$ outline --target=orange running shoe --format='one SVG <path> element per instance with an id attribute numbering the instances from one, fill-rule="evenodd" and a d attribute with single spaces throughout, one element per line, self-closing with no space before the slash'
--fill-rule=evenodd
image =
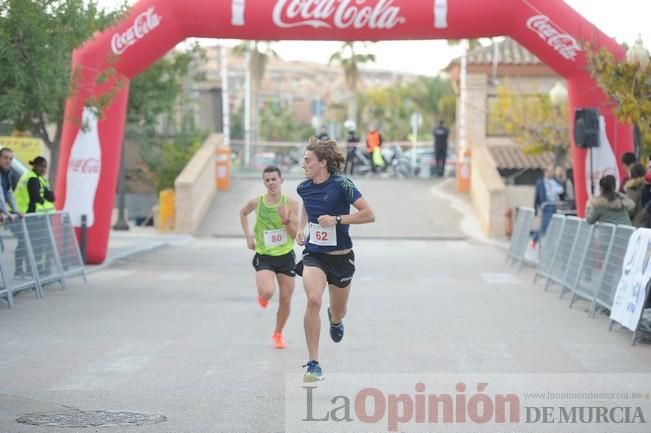
<path id="1" fill-rule="evenodd" d="M 266 309 L 269 303 L 269 300 L 267 300 L 262 297 L 258 295 L 257 300 L 261 308 Z"/>
<path id="2" fill-rule="evenodd" d="M 273 341 L 273 345 L 275 349 L 282 349 L 286 348 L 286 344 L 283 336 L 279 333 L 274 333 L 272 337 Z"/>

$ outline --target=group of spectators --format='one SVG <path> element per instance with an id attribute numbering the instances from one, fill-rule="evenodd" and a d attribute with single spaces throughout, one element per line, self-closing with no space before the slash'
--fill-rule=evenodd
<path id="1" fill-rule="evenodd" d="M 371 123 L 365 137 L 365 146 L 360 146 L 360 138 L 354 129 L 349 129 L 346 141 L 346 147 L 347 151 L 344 169 L 344 174 L 354 174 L 356 166 L 363 165 L 367 160 L 370 165 L 373 172 L 378 174 L 386 165 L 387 161 L 384 160 L 382 153 L 383 138 L 381 132 Z M 322 140 L 328 140 L 328 135 L 323 127 L 321 133 L 316 137 Z"/>
<path id="2" fill-rule="evenodd" d="M 0 223 L 7 221 L 15 221 L 27 214 L 36 213 L 48 213 L 54 211 L 54 194 L 46 178 L 47 168 L 47 160 L 40 155 L 29 162 L 32 169 L 20 175 L 11 167 L 14 157 L 12 149 L 5 147 L 0 149 Z M 30 274 L 29 270 L 26 240 L 21 234 L 22 229 L 17 225 L 13 224 L 8 227 L 14 234 L 18 240 L 15 252 L 15 267 L 14 278 L 21 278 Z M 41 245 L 34 248 L 34 254 L 40 272 L 48 272 L 49 260 Z M 27 230 L 33 233 L 43 232 L 38 220 L 27 221 Z M 0 242 L 0 249 L 4 249 L 4 245 Z"/>
<path id="3" fill-rule="evenodd" d="M 618 189 L 617 180 L 614 175 L 605 175 L 599 181 L 599 194 L 589 200 L 586 207 L 586 220 L 590 225 L 598 222 L 639 227 L 651 228 L 651 164 L 646 167 L 638 161 L 634 153 L 628 152 L 622 155 L 621 162 L 626 168 L 627 172 Z M 559 166 L 546 168 L 544 175 L 536 184 L 535 190 L 534 209 L 541 214 L 540 230 L 534 233 L 532 241 L 535 247 L 541 236 L 545 233 L 559 202 L 574 202 L 574 190 L 571 180 L 567 178 L 564 167 Z"/>
<path id="4" fill-rule="evenodd" d="M 382 148 L 384 140 L 380 130 L 373 124 L 371 124 L 365 136 L 365 146 L 360 147 L 360 139 L 354 129 L 348 130 L 347 143 L 347 154 L 344 172 L 353 174 L 355 166 L 362 163 L 362 160 L 368 160 L 374 173 L 380 172 L 389 162 L 384 159 Z M 443 177 L 447 158 L 449 130 L 445 125 L 445 121 L 441 120 L 438 124 L 432 131 L 434 142 L 434 151 L 435 165 L 431 165 L 430 172 L 431 176 Z M 323 139 L 328 139 L 328 134 L 326 128 L 322 127 L 320 133 L 316 138 Z"/>
<path id="5" fill-rule="evenodd" d="M 637 160 L 635 154 L 629 152 L 622 155 L 622 162 L 627 170 L 627 175 L 622 181 L 618 191 L 616 179 L 613 175 L 607 175 L 602 177 L 599 182 L 600 194 L 592 198 L 588 202 L 586 210 L 586 219 L 588 223 L 593 224 L 597 222 L 625 225 L 631 225 L 635 227 L 651 227 L 651 171 Z"/>
<path id="6" fill-rule="evenodd" d="M 541 223 L 540 230 L 534 233 L 533 240 L 534 247 L 537 244 L 541 236 L 545 233 L 553 215 L 557 210 L 558 202 L 563 202 L 572 204 L 574 201 L 574 187 L 572 182 L 567 175 L 565 168 L 559 165 L 555 167 L 551 165 L 545 169 L 543 177 L 537 181 L 535 186 L 534 207 L 536 213 L 541 212 Z"/>
<path id="7" fill-rule="evenodd" d="M 48 164 L 46 158 L 39 156 L 28 162 L 33 168 L 20 176 L 12 167 L 14 156 L 13 152 L 9 147 L 0 148 L 0 222 L 7 220 L 13 220 L 28 213 L 43 212 L 49 212 L 54 210 L 54 194 L 50 187 L 46 176 Z"/>

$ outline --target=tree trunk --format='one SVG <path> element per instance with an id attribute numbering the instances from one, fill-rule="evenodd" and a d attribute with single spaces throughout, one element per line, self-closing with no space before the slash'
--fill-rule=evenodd
<path id="1" fill-rule="evenodd" d="M 259 84 L 253 80 L 252 87 L 252 109 L 251 114 L 252 136 L 252 140 L 255 147 L 258 143 L 260 138 L 259 135 L 260 131 L 259 122 L 259 115 L 260 111 L 258 93 Z"/>
<path id="2" fill-rule="evenodd" d="M 567 154 L 566 148 L 562 145 L 558 145 L 555 147 L 554 154 L 554 163 L 555 165 L 559 165 L 565 167 L 565 163 Z"/>
<path id="3" fill-rule="evenodd" d="M 54 190 L 56 185 L 56 176 L 58 164 L 60 142 L 62 131 L 62 121 L 57 122 L 54 140 L 50 139 L 47 128 L 45 117 L 41 114 L 38 121 L 38 132 L 40 137 L 50 151 L 50 161 L 48 161 L 48 179 L 51 189 Z"/>
<path id="4" fill-rule="evenodd" d="M 358 122 L 357 115 L 357 100 L 354 92 L 352 95 L 350 99 L 349 98 L 347 113 L 347 119 L 353 120 L 356 124 L 356 126 Z"/>

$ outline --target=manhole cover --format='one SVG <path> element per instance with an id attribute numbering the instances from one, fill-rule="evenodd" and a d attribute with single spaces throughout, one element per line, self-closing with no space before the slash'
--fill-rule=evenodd
<path id="1" fill-rule="evenodd" d="M 159 423 L 167 420 L 166 416 L 158 415 L 153 415 L 134 412 L 124 412 L 100 411 L 73 411 L 61 413 L 39 413 L 27 414 L 19 417 L 16 421 L 19 423 L 41 426 L 50 426 L 76 428 L 91 427 L 114 426 L 142 425 Z"/>

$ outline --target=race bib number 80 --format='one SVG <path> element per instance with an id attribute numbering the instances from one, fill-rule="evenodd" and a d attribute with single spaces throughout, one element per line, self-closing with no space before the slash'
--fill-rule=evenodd
<path id="1" fill-rule="evenodd" d="M 285 229 L 279 229 L 275 230 L 264 230 L 264 243 L 266 247 L 273 247 L 282 245 L 286 243 L 288 239 L 288 235 Z"/>
<path id="2" fill-rule="evenodd" d="M 309 223 L 310 232 L 309 239 L 309 243 L 316 245 L 323 246 L 337 246 L 336 231 L 336 226 L 327 227 L 323 227 L 319 224 Z"/>

